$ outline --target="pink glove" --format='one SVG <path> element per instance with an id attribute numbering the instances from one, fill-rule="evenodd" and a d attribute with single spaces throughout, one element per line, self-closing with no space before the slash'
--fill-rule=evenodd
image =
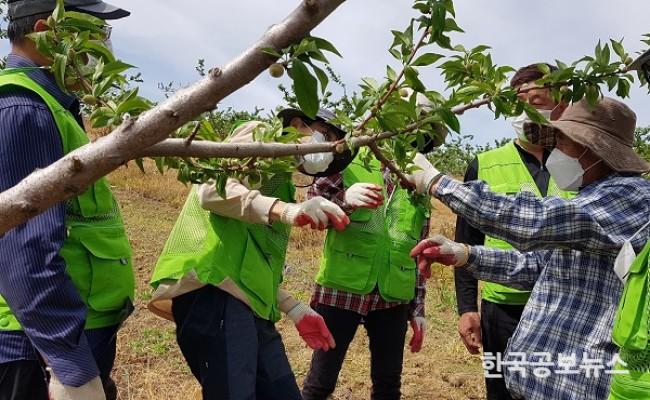
<path id="1" fill-rule="evenodd" d="M 317 313 L 310 307 L 303 303 L 299 303 L 286 314 L 294 323 L 300 335 L 310 349 L 327 351 L 331 348 L 335 348 L 335 342 L 333 337 L 326 325 L 321 315 Z"/>
<path id="2" fill-rule="evenodd" d="M 413 335 L 409 343 L 410 349 L 412 353 L 420 352 L 424 341 L 426 329 L 426 319 L 423 317 L 414 317 L 410 320 L 410 324 L 413 330 Z"/>

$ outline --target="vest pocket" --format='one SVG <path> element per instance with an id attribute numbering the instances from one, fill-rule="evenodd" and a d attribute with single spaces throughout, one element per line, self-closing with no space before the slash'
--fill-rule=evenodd
<path id="1" fill-rule="evenodd" d="M 134 290 L 134 277 L 132 268 L 131 251 L 129 243 L 122 228 L 101 228 L 92 230 L 92 234 L 82 235 L 80 242 L 85 250 L 90 273 L 90 284 L 87 290 L 87 305 L 93 310 L 101 312 L 122 311 L 129 300 L 133 300 Z M 69 262 L 66 258 L 71 274 L 74 278 L 74 271 L 87 265 L 80 265 L 82 260 L 74 257 Z M 82 284 L 80 291 L 83 295 L 85 289 Z"/>
<path id="2" fill-rule="evenodd" d="M 261 304 L 265 312 L 269 311 L 274 301 L 274 277 L 272 269 L 264 254 L 251 235 L 249 233 L 242 262 L 240 273 L 240 281 L 246 290 L 246 294 L 250 297 L 252 296 L 251 303 Z M 259 316 L 264 317 L 264 315 Z"/>
<path id="3" fill-rule="evenodd" d="M 375 253 L 377 245 L 370 235 L 362 232 L 358 232 L 358 240 L 348 240 L 344 237 L 336 238 L 335 235 L 327 242 L 331 243 L 330 250 L 324 260 L 326 264 L 324 273 L 327 283 L 331 284 L 337 287 L 353 290 L 359 292 L 368 291 L 368 283 L 372 273 Z"/>
<path id="4" fill-rule="evenodd" d="M 416 266 L 415 261 L 409 254 L 413 246 L 409 243 L 397 243 L 393 242 L 391 246 L 390 261 L 388 273 L 386 277 L 384 294 L 392 300 L 410 301 L 415 297 L 416 274 Z"/>

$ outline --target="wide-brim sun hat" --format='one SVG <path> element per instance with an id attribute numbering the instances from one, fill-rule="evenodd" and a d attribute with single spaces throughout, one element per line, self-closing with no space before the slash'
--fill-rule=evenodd
<path id="1" fill-rule="evenodd" d="M 595 106 L 591 106 L 585 99 L 571 105 L 566 109 L 558 120 L 552 121 L 548 125 L 552 134 L 562 133 L 570 139 L 590 149 L 609 166 L 614 170 L 618 172 L 645 173 L 650 171 L 650 163 L 644 160 L 635 152 L 633 147 L 636 125 L 636 114 L 625 104 L 617 100 L 607 97 L 602 97 Z"/>

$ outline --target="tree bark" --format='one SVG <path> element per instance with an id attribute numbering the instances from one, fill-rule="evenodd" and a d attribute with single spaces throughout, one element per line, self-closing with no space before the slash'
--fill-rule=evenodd
<path id="1" fill-rule="evenodd" d="M 264 54 L 261 50 L 267 47 L 281 49 L 299 41 L 346 0 L 304 0 L 282 23 L 273 26 L 254 44 L 223 68 L 214 68 L 201 80 L 176 94 L 135 120 L 128 120 L 110 134 L 69 154 L 46 168 L 31 174 L 14 187 L 0 193 L 0 235 L 56 204 L 81 193 L 92 183 L 132 159 L 139 157 L 144 149 L 164 140 L 172 132 L 202 113 L 214 109 L 219 101 L 249 83 L 275 61 L 271 56 Z"/>

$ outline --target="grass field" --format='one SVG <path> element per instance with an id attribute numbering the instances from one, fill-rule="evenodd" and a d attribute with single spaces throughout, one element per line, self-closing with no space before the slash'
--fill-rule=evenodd
<path id="1" fill-rule="evenodd" d="M 118 353 L 114 375 L 119 387 L 121 400 L 201 399 L 200 389 L 189 371 L 175 342 L 174 325 L 151 314 L 145 307 L 152 293 L 148 283 L 156 260 L 182 206 L 188 189 L 176 181 L 174 176 L 160 176 L 151 165 L 147 164 L 148 173 L 144 175 L 134 166 L 116 171 L 109 178 L 121 205 L 133 249 L 137 284 L 135 312 L 127 321 L 119 336 Z M 480 359 L 469 355 L 458 338 L 452 273 L 449 269 L 439 269 L 428 283 L 427 304 L 428 331 L 423 350 L 415 355 L 406 349 L 403 377 L 403 398 L 417 400 L 432 399 L 484 399 L 483 380 Z M 285 287 L 301 300 L 308 300 L 318 263 L 324 234 L 306 229 L 294 229 L 287 260 L 291 268 L 285 279 Z M 368 399 L 370 390 L 368 341 L 364 331 L 360 329 L 349 351 L 333 399 L 342 400 Z M 311 352 L 304 346 L 292 324 L 283 320 L 278 325 L 300 385 L 308 369 Z M 453 233 L 454 215 L 441 204 L 435 204 L 432 232 Z"/>

